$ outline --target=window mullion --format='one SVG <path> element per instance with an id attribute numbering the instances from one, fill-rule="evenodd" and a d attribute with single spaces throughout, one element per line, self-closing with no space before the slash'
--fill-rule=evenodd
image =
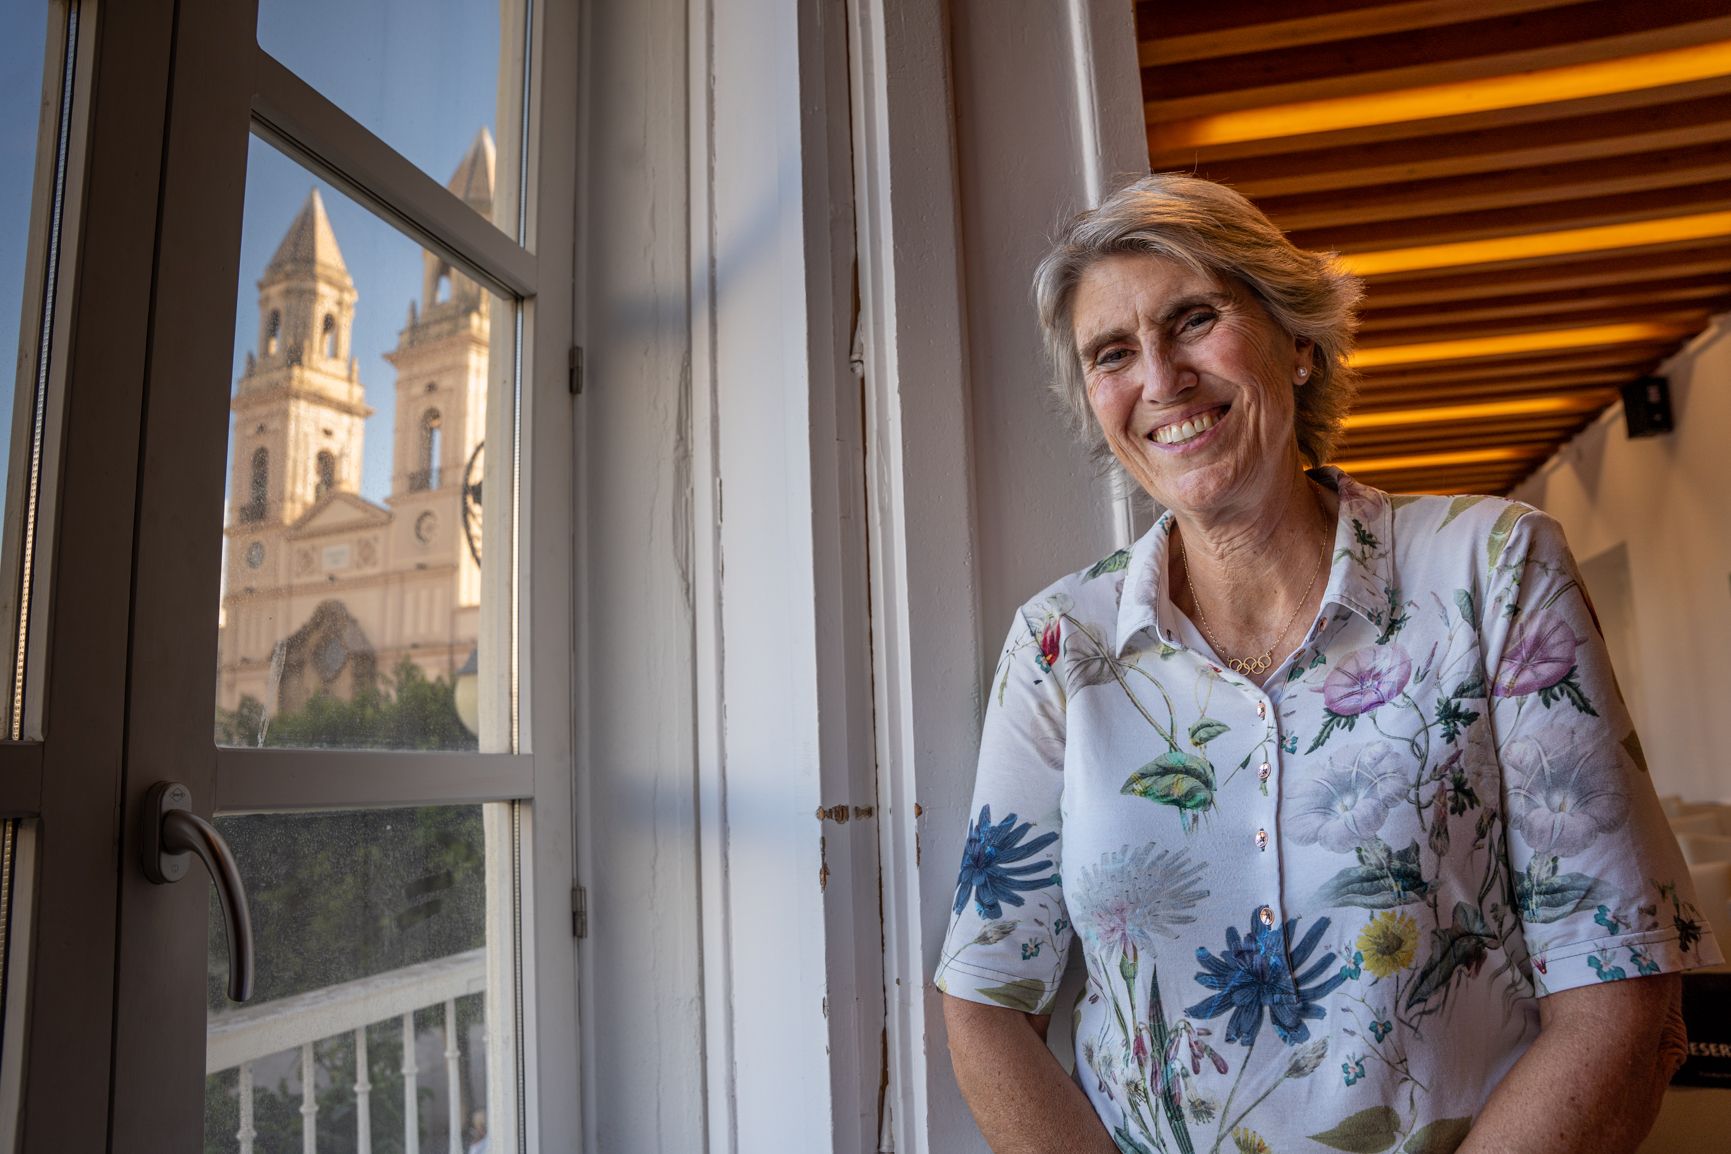
<path id="1" fill-rule="evenodd" d="M 468 804 L 503 800 L 532 800 L 535 793 L 534 758 L 530 755 L 359 750 L 218 748 L 216 756 L 217 778 L 216 809 L 220 812 L 294 811 L 315 809 Z"/>
<path id="2" fill-rule="evenodd" d="M 536 294 L 538 279 L 536 258 L 428 175 L 375 136 L 317 90 L 263 50 L 258 49 L 253 115 L 259 134 L 429 248 L 458 263 L 507 296 L 528 297 Z"/>

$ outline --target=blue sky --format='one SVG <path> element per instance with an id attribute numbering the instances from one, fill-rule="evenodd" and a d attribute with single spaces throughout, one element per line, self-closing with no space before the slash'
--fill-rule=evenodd
<path id="1" fill-rule="evenodd" d="M 261 0 L 258 43 L 402 154 L 442 182 L 452 173 L 481 126 L 495 131 L 500 31 L 497 4 L 481 0 Z M 319 187 L 359 295 L 352 346 L 375 415 L 368 425 L 362 492 L 377 500 L 388 491 L 394 375 L 381 354 L 394 346 L 410 300 L 420 294 L 421 256 L 419 247 L 255 137 L 250 146 L 237 299 L 234 365 L 237 374 L 257 336 L 256 282 L 310 189 Z M 40 94 L 47 0 L 9 0 L 0 7 L 0 407 L 0 415 L 10 411 Z M 9 446 L 0 437 L 0 470 Z"/>
<path id="2" fill-rule="evenodd" d="M 9 421 L 15 384 L 15 366 L 19 348 L 20 312 L 29 221 L 29 205 L 35 168 L 35 142 L 41 92 L 47 4 L 9 2 L 0 8 L 0 423 Z M 4 477 L 10 449 L 9 438 L 0 437 L 0 477 Z"/>
<path id="3" fill-rule="evenodd" d="M 497 4 L 474 0 L 263 0 L 260 6 L 259 45 L 442 184 L 457 167 L 481 126 L 495 132 L 500 29 Z M 422 255 L 418 245 L 256 137 L 250 145 L 235 331 L 234 376 L 258 341 L 257 282 L 310 190 L 318 187 L 358 294 L 352 346 L 374 415 L 367 424 L 362 493 L 380 500 L 389 492 L 395 374 L 381 354 L 394 347 L 410 301 L 421 293 Z"/>

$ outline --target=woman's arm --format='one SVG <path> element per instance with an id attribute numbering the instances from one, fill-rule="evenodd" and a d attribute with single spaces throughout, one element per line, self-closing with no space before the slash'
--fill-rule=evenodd
<path id="1" fill-rule="evenodd" d="M 1044 1041 L 1050 1018 L 944 996 L 945 1018 L 953 1067 L 959 1086 L 982 1132 L 995 1154 L 1115 1154 L 1117 1149 L 1080 1087 L 1067 1075 Z"/>
<path id="2" fill-rule="evenodd" d="M 1687 1046 L 1681 1013 L 1681 976 L 1668 974 L 1573 988 L 1540 999 L 1540 1036 L 1497 1087 L 1458 1154 L 1630 1154 L 1645 1137 L 1655 1120 L 1666 1085 L 1686 1056 Z"/>

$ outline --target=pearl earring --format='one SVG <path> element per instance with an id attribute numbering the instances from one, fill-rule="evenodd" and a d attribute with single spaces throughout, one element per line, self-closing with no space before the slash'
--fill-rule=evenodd
<path id="1" fill-rule="evenodd" d="M 1309 370 L 1306 368 L 1298 368 L 1297 374 L 1300 380 L 1305 379 L 1308 375 Z"/>

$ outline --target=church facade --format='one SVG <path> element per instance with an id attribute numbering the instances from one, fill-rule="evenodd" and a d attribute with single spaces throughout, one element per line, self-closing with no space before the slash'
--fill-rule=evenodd
<path id="1" fill-rule="evenodd" d="M 387 360 L 396 373 L 390 491 L 381 504 L 360 495 L 366 423 L 372 413 L 350 341 L 358 297 L 318 190 L 310 192 L 258 283 L 259 338 L 232 393 L 233 419 L 217 707 L 233 711 L 249 696 L 273 715 L 295 711 L 320 692 L 346 698 L 387 678 L 407 658 L 430 677 L 452 677 L 474 651 L 479 627 L 481 462 L 489 375 L 489 293 L 435 253 L 424 253 L 422 289 Z M 491 136 L 483 129 L 447 186 L 490 219 L 495 152 Z"/>

